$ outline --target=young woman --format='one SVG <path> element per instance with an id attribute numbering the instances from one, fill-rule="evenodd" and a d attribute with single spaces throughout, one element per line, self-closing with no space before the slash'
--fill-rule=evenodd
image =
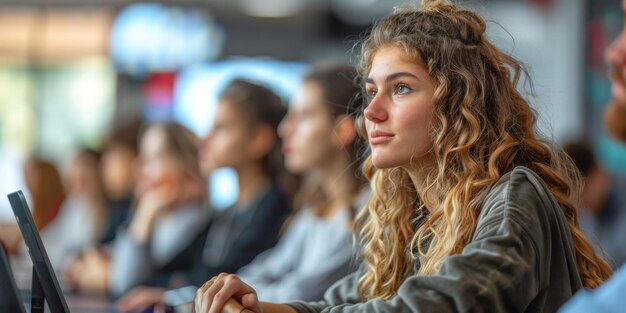
<path id="1" fill-rule="evenodd" d="M 219 313 L 228 301 L 227 310 L 265 312 L 553 312 L 579 289 L 596 287 L 610 275 L 610 268 L 594 251 L 577 226 L 575 209 L 571 201 L 577 176 L 569 160 L 538 137 L 533 127 L 535 119 L 532 109 L 516 89 L 522 68 L 519 62 L 495 48 L 484 35 L 486 24 L 477 14 L 440 1 L 423 1 L 422 10 L 400 9 L 378 23 L 363 44 L 360 65 L 366 99 L 361 130 L 368 136 L 370 151 L 363 168 L 372 188 L 372 194 L 360 216 L 359 233 L 364 245 L 364 266 L 329 289 L 324 301 L 312 303 L 296 302 L 285 304 L 259 303 L 256 291 L 232 274 L 221 274 L 211 279 L 198 291 L 195 303 L 197 313 Z"/>
<path id="2" fill-rule="evenodd" d="M 200 285 L 208 278 L 225 271 L 234 272 L 249 262 L 262 252 L 274 246 L 277 242 L 282 225 L 291 212 L 289 199 L 295 184 L 284 168 L 277 128 L 286 111 L 279 97 L 267 88 L 244 80 L 235 80 L 229 84 L 220 96 L 212 130 L 202 142 L 199 152 L 199 161 L 203 174 L 207 175 L 214 169 L 224 167 L 233 168 L 237 174 L 239 195 L 236 204 L 222 212 L 215 212 L 211 220 L 211 225 L 200 235 L 199 246 L 178 255 L 170 264 L 191 260 L 191 268 L 177 268 L 179 273 L 176 285 L 168 283 L 152 284 L 152 288 L 145 286 L 139 287 L 126 294 L 118 303 L 119 308 L 125 312 L 135 311 L 162 302 L 165 289 L 187 285 Z M 193 234 L 188 234 L 188 238 L 194 238 Z"/>
<path id="3" fill-rule="evenodd" d="M 70 163 L 64 179 L 67 196 L 56 219 L 51 222 L 41 233 L 42 240 L 47 250 L 48 255 L 53 267 L 57 272 L 62 273 L 70 263 L 82 250 L 98 243 L 104 231 L 106 220 L 106 208 L 107 202 L 100 174 L 100 153 L 90 149 L 80 149 Z"/>
<path id="4" fill-rule="evenodd" d="M 206 182 L 199 170 L 197 139 L 188 129 L 174 122 L 151 124 L 143 134 L 140 145 L 139 164 L 135 189 L 135 196 L 138 202 L 127 231 L 121 230 L 113 244 L 111 268 L 109 278 L 109 288 L 113 294 L 119 294 L 139 284 L 166 278 L 159 277 L 168 263 L 187 246 L 192 243 L 194 237 L 200 233 L 208 223 L 210 213 L 204 204 L 206 199 Z"/>
<path id="5" fill-rule="evenodd" d="M 298 207 L 302 208 L 295 216 L 285 233 L 275 248 L 260 256 L 237 273 L 240 277 L 258 290 L 258 297 L 265 301 L 320 300 L 325 290 L 333 283 L 351 272 L 355 254 L 352 244 L 352 224 L 361 184 L 358 173 L 356 134 L 353 118 L 346 114 L 348 105 L 357 91 L 354 82 L 354 69 L 341 66 L 316 68 L 306 76 L 300 88 L 295 94 L 287 115 L 283 120 L 278 131 L 283 140 L 283 151 L 287 168 L 291 172 L 304 175 L 304 182 L 296 198 Z"/>
<path id="6" fill-rule="evenodd" d="M 205 199 L 205 181 L 202 177 L 198 168 L 196 138 L 189 130 L 174 122 L 150 124 L 141 135 L 135 192 L 137 203 L 128 229 L 121 229 L 114 242 L 110 256 L 98 250 L 87 251 L 82 258 L 82 265 L 73 265 L 69 277 L 79 290 L 100 293 L 110 291 L 116 293 L 152 279 L 157 279 L 164 266 L 186 246 L 191 242 L 194 236 L 202 231 L 208 222 L 209 212 L 204 205 Z"/>

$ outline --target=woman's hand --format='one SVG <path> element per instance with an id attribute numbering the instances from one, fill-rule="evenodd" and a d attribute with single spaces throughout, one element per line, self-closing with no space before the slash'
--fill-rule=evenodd
<path id="1" fill-rule="evenodd" d="M 179 190 L 174 186 L 167 184 L 163 184 L 163 185 L 145 192 L 139 200 L 135 215 L 133 217 L 129 229 L 131 236 L 139 243 L 144 243 L 148 240 L 152 233 L 154 225 L 161 215 L 165 213 L 177 200 L 179 196 Z"/>
<path id="2" fill-rule="evenodd" d="M 90 249 L 84 253 L 81 257 L 73 262 L 66 272 L 66 279 L 68 283 L 72 288 L 85 292 L 101 294 L 105 294 L 108 290 L 108 286 L 110 267 L 110 258 L 98 249 Z"/>
<path id="3" fill-rule="evenodd" d="M 255 291 L 255 290 L 239 279 L 236 275 L 232 274 L 221 273 L 219 276 L 214 277 L 197 290 L 195 301 L 195 313 L 218 313 L 222 312 L 235 313 L 246 312 L 263 313 Z"/>

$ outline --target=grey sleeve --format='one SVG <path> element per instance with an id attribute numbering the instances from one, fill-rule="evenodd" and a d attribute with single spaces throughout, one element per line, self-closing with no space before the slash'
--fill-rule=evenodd
<path id="1" fill-rule="evenodd" d="M 278 302 L 283 302 L 293 300 L 300 300 L 309 301 L 322 299 L 325 290 L 338 280 L 350 273 L 350 270 L 354 254 L 352 247 L 351 237 L 348 231 L 343 234 L 337 234 L 335 242 L 329 242 L 326 251 L 321 251 L 318 255 L 321 259 L 315 260 L 318 265 L 314 267 L 300 268 L 296 271 L 292 271 L 285 274 L 274 282 L 266 284 L 257 288 L 259 299 L 263 301 Z"/>
<path id="2" fill-rule="evenodd" d="M 260 292 L 263 287 L 279 279 L 286 272 L 291 271 L 294 267 L 294 256 L 300 254 L 302 233 L 303 227 L 301 215 L 298 215 L 276 245 L 276 246 L 258 255 L 252 262 L 238 270 L 237 275 L 245 282 Z"/>
<path id="3" fill-rule="evenodd" d="M 151 278 L 153 274 L 178 254 L 189 243 L 208 221 L 208 213 L 200 207 L 194 206 L 179 208 L 171 214 L 156 221 L 149 241 L 144 244 L 137 243 L 127 231 L 120 230 L 113 245 L 109 287 L 110 292 L 114 295 L 120 295 Z"/>
<path id="4" fill-rule="evenodd" d="M 354 300 L 357 285 L 354 279 L 342 282 L 345 286 L 336 286 L 326 294 L 325 301 L 316 303 L 289 303 L 299 312 L 435 312 L 439 313 L 472 311 L 479 312 L 520 312 L 524 310 L 540 289 L 537 267 L 538 253 L 537 245 L 521 223 L 509 218 L 501 218 L 485 222 L 477 231 L 473 241 L 467 245 L 461 254 L 449 257 L 444 262 L 439 272 L 430 276 L 412 276 L 406 279 L 400 287 L 396 296 L 388 300 L 375 299 L 360 303 L 345 303 Z"/>
<path id="5" fill-rule="evenodd" d="M 364 268 L 362 264 L 359 270 L 348 275 L 338 281 L 327 290 L 324 296 L 324 300 L 315 302 L 297 301 L 293 301 L 286 303 L 298 312 L 309 313 L 313 313 L 320 312 L 329 307 L 348 303 L 355 304 L 361 302 L 361 300 L 358 294 L 358 281 Z"/>
<path id="6" fill-rule="evenodd" d="M 121 295 L 133 287 L 148 279 L 154 270 L 154 266 L 148 244 L 140 244 L 135 241 L 130 234 L 125 231 L 119 231 L 113 246 L 111 267 L 110 272 L 109 289 L 112 294 L 116 296 Z"/>

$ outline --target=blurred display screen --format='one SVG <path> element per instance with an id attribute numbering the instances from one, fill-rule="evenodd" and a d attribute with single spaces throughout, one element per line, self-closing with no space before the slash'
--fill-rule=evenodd
<path id="1" fill-rule="evenodd" d="M 120 71 L 139 74 L 155 71 L 167 71 L 213 59 L 219 54 L 223 46 L 224 32 L 220 27 L 216 26 L 208 15 L 196 10 L 169 7 L 158 4 L 134 4 L 123 8 L 114 21 L 110 39 L 110 52 L 113 60 Z"/>

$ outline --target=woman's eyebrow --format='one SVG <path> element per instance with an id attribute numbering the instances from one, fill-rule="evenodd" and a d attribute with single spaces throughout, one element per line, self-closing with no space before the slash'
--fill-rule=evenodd
<path id="1" fill-rule="evenodd" d="M 385 78 L 385 81 L 390 81 L 400 77 L 408 77 L 413 78 L 419 80 L 419 78 L 415 75 L 409 72 L 397 72 L 389 75 Z M 375 83 L 373 78 L 369 77 L 366 79 L 366 83 L 370 83 L 373 84 Z"/>

